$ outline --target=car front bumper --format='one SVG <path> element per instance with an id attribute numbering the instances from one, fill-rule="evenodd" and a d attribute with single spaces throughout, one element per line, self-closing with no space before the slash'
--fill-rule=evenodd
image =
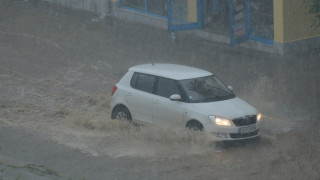
<path id="1" fill-rule="evenodd" d="M 209 128 L 206 128 L 207 131 L 212 133 L 213 134 L 216 141 L 230 141 L 247 139 L 254 138 L 260 136 L 260 123 L 255 123 L 257 124 L 254 124 L 246 126 L 237 126 L 223 127 L 211 125 Z"/>

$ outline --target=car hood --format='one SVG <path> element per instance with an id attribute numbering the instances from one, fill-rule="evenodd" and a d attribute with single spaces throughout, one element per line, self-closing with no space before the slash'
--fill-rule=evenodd
<path id="1" fill-rule="evenodd" d="M 192 107 L 193 111 L 196 111 L 204 113 L 208 115 L 213 115 L 218 116 L 229 119 L 232 119 L 245 116 L 248 115 L 255 115 L 258 113 L 256 109 L 241 99 L 237 97 L 232 99 L 220 101 L 204 103 L 196 103 L 192 104 Z"/>

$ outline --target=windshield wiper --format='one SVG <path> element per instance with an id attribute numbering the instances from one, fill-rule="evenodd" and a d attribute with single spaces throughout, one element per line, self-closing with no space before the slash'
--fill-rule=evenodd
<path id="1" fill-rule="evenodd" d="M 229 92 L 220 88 L 212 86 L 209 87 L 215 89 L 222 91 L 223 92 L 229 93 L 227 94 L 233 94 Z"/>

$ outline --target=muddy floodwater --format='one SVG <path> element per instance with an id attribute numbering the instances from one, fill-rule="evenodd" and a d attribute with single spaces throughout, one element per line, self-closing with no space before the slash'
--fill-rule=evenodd
<path id="1" fill-rule="evenodd" d="M 12 1 L 0 2 L 0 179 L 174 179 L 320 179 L 320 135 L 319 131 L 320 83 L 320 51 L 297 56 L 278 56 L 248 49 L 205 41 L 184 32 L 177 33 L 176 41 L 171 41 L 169 31 L 108 17 L 99 22 L 91 21 L 96 16 L 87 12 L 68 9 L 41 1 L 36 9 L 30 2 L 20 0 Z M 111 89 L 131 65 L 150 63 L 172 63 L 198 67 L 212 72 L 233 88 L 236 95 L 253 105 L 263 114 L 263 122 L 260 139 L 226 144 L 217 144 L 213 142 L 210 134 L 186 131 L 183 127 L 176 129 L 110 120 L 110 109 Z M 45 144 L 54 146 L 43 151 Z M 60 158 L 66 160 L 56 162 Z"/>

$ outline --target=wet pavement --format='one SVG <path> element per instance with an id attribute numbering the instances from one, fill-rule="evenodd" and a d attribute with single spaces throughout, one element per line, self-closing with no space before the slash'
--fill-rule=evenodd
<path id="1" fill-rule="evenodd" d="M 109 17 L 99 22 L 91 21 L 97 15 L 83 11 L 77 11 L 40 1 L 36 9 L 30 2 L 5 0 L 0 3 L 0 179 L 182 179 L 319 179 L 319 137 L 319 101 L 320 83 L 319 76 L 320 58 L 317 52 L 296 56 L 281 56 L 269 54 L 240 47 L 231 47 L 227 44 L 214 43 L 179 31 L 175 41 L 171 41 L 169 31 Z M 113 86 L 132 65 L 151 63 L 177 63 L 201 68 L 211 71 L 229 85 L 232 85 L 236 94 L 256 107 L 264 114 L 264 122 L 261 140 L 225 147 L 217 146 L 209 141 L 206 136 L 152 127 L 138 127 L 128 124 L 119 124 L 109 120 L 110 114 L 110 93 Z"/>

